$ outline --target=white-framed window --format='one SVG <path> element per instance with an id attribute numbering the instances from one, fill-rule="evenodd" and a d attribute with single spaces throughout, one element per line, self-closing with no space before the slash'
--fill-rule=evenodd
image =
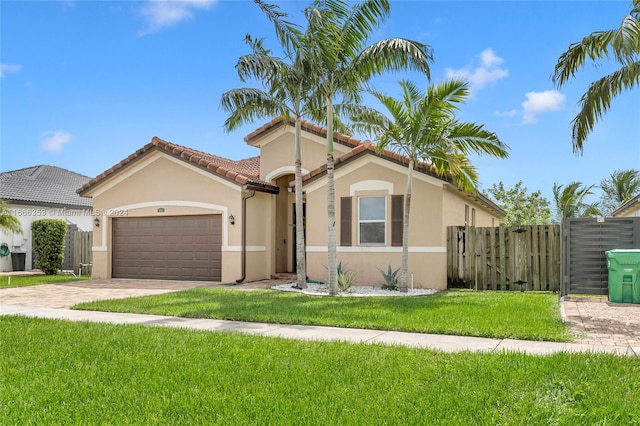
<path id="1" fill-rule="evenodd" d="M 387 209 L 385 196 L 366 196 L 358 198 L 358 237 L 359 245 L 386 245 L 386 215 Z"/>

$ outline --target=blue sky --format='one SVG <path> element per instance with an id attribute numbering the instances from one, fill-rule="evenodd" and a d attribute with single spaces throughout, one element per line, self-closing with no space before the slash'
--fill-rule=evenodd
<path id="1" fill-rule="evenodd" d="M 93 177 L 130 155 L 155 137 L 236 160 L 259 154 L 243 142 L 243 137 L 265 122 L 256 122 L 231 133 L 223 132 L 224 112 L 218 109 L 221 93 L 242 86 L 234 67 L 239 56 L 249 52 L 243 40 L 246 33 L 263 38 L 267 47 L 278 48 L 271 26 L 252 1 L 1 1 L 0 110 L 1 171 L 7 171 L 39 164 L 55 165 Z M 549 80 L 558 57 L 573 42 L 594 31 L 615 28 L 630 9 L 630 0 L 614 1 L 391 1 L 391 15 L 371 40 L 402 36 L 429 44 L 434 50 L 432 82 L 440 82 L 453 75 L 469 79 L 473 94 L 459 113 L 462 120 L 482 123 L 511 147 L 509 160 L 475 158 L 483 190 L 502 180 L 508 187 L 521 180 L 530 191 L 539 190 L 551 200 L 553 183 L 566 184 L 574 180 L 594 185 L 617 169 L 640 168 L 640 91 L 628 92 L 615 99 L 611 109 L 588 139 L 582 157 L 572 154 L 570 122 L 577 111 L 577 102 L 590 82 L 615 69 L 615 64 L 588 65 L 578 77 L 559 90 Z M 409 77 L 426 88 L 427 80 L 417 75 L 387 74 L 374 80 L 375 88 L 397 95 L 397 80 Z M 309 2 L 280 2 L 296 23 L 303 24 L 301 11 Z"/>

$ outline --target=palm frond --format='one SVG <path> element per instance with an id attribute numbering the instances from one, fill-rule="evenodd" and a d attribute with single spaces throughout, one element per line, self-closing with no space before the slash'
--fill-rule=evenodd
<path id="1" fill-rule="evenodd" d="M 557 87 L 561 87 L 583 67 L 588 58 L 592 61 L 605 58 L 609 55 L 608 49 L 611 42 L 615 36 L 615 30 L 603 31 L 595 32 L 584 38 L 579 42 L 571 44 L 567 50 L 559 58 L 556 64 L 554 72 L 552 76 L 552 81 Z"/>
<path id="2" fill-rule="evenodd" d="M 509 158 L 508 151 L 509 147 L 501 141 L 495 133 L 485 130 L 483 125 L 468 122 L 464 123 L 455 122 L 450 127 L 450 132 L 448 137 L 455 146 L 464 154 L 481 153 L 498 158 Z"/>
<path id="3" fill-rule="evenodd" d="M 300 30 L 298 25 L 291 22 L 285 19 L 288 15 L 280 10 L 279 6 L 266 3 L 260 0 L 254 0 L 254 1 L 274 26 L 277 37 L 281 45 L 286 52 L 290 53 L 296 49 L 299 45 Z"/>
<path id="4" fill-rule="evenodd" d="M 587 91 L 582 96 L 579 102 L 580 110 L 571 122 L 572 130 L 573 148 L 574 152 L 578 153 L 582 152 L 584 142 L 602 116 L 610 107 L 612 99 L 623 91 L 640 85 L 640 61 L 628 65 L 592 83 Z"/>
<path id="5" fill-rule="evenodd" d="M 258 89 L 247 88 L 235 89 L 223 93 L 221 98 L 220 107 L 229 114 L 224 124 L 224 129 L 229 132 L 234 130 L 246 123 L 259 119 L 270 118 L 276 116 L 287 116 L 289 109 L 285 103 L 266 92 Z"/>
<path id="6" fill-rule="evenodd" d="M 640 64 L 638 60 L 640 56 L 640 0 L 633 0 L 631 12 L 624 17 L 618 28 L 605 31 L 596 31 L 585 37 L 579 42 L 571 44 L 567 50 L 559 57 L 551 78 L 556 87 L 561 87 L 581 69 L 588 60 L 595 62 L 607 58 L 612 58 L 621 65 L 621 69 L 602 78 L 592 83 L 579 102 L 580 110 L 572 122 L 572 141 L 574 153 L 581 154 L 583 150 L 583 144 L 593 129 L 595 124 L 609 108 L 612 99 L 624 90 L 629 90 L 638 85 L 640 81 Z"/>
<path id="7" fill-rule="evenodd" d="M 430 77 L 430 64 L 433 63 L 433 54 L 432 50 L 428 45 L 402 38 L 391 38 L 379 41 L 371 45 L 362 51 L 353 62 L 352 68 L 358 70 L 362 75 L 364 79 L 368 78 L 386 71 L 390 71 L 394 72 L 408 70 L 421 72 L 425 74 L 428 80 Z"/>

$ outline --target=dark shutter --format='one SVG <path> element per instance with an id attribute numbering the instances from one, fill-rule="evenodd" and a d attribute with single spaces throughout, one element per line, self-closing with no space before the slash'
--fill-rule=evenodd
<path id="1" fill-rule="evenodd" d="M 403 230 L 403 213 L 404 195 L 392 195 L 392 207 L 391 230 L 391 246 L 402 246 Z"/>
<path id="2" fill-rule="evenodd" d="M 352 197 L 341 197 L 340 202 L 340 246 L 352 246 Z"/>

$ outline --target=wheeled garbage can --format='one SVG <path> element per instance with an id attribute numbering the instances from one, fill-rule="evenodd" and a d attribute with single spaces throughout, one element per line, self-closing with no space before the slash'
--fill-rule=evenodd
<path id="1" fill-rule="evenodd" d="M 616 249 L 605 252 L 607 261 L 608 275 L 608 279 L 609 301 L 616 303 L 629 303 L 640 304 L 640 249 Z"/>

